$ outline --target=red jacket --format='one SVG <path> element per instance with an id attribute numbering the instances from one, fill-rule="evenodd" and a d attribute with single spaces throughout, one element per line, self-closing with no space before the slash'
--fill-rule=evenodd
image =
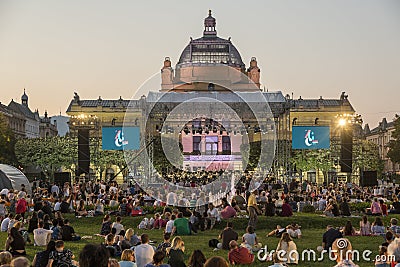
<path id="1" fill-rule="evenodd" d="M 25 199 L 23 198 L 22 198 L 18 200 L 16 207 L 16 213 L 19 214 L 25 213 L 27 210 L 27 203 Z"/>
<path id="2" fill-rule="evenodd" d="M 229 263 L 237 265 L 240 264 L 251 264 L 254 260 L 254 255 L 250 253 L 248 249 L 244 247 L 238 247 L 238 248 L 231 250 L 228 254 Z"/>

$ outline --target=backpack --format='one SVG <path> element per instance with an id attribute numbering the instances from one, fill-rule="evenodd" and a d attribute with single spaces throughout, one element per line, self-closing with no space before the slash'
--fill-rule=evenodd
<path id="1" fill-rule="evenodd" d="M 217 246 L 219 242 L 217 239 L 212 239 L 207 243 L 209 243 L 209 247 L 213 248 L 217 248 Z"/>

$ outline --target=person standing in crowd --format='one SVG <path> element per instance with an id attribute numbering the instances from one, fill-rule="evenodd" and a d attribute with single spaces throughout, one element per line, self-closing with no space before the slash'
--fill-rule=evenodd
<path id="1" fill-rule="evenodd" d="M 149 236 L 146 234 L 142 234 L 141 237 L 141 244 L 136 247 L 134 252 L 135 256 L 136 262 L 137 267 L 143 267 L 147 264 L 152 262 L 154 254 L 154 249 L 151 245 L 147 244 L 149 243 Z"/>
<path id="2" fill-rule="evenodd" d="M 254 189 L 248 198 L 247 207 L 247 209 L 249 216 L 248 226 L 252 226 L 255 230 L 258 221 L 258 217 L 257 213 L 261 212 L 260 211 L 257 204 L 256 197 L 258 191 L 256 190 L 258 189 Z"/>

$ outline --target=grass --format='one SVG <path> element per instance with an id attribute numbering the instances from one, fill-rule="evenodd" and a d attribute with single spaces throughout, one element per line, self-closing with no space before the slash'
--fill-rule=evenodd
<path id="1" fill-rule="evenodd" d="M 268 217 L 260 216 L 256 232 L 259 240 L 262 244 L 268 246 L 268 250 L 275 249 L 279 238 L 271 237 L 266 238 L 266 234 L 275 228 L 277 224 L 285 226 L 291 222 L 295 222 L 302 226 L 303 238 L 295 241 L 299 252 L 306 249 L 315 249 L 321 245 L 323 234 L 327 225 L 331 224 L 336 227 L 344 225 L 348 218 L 327 218 L 314 214 L 305 214 L 300 213 L 290 218 Z M 75 230 L 81 236 L 90 236 L 92 239 L 83 239 L 77 242 L 66 242 L 65 247 L 72 250 L 77 260 L 79 253 L 85 244 L 90 243 L 101 243 L 104 239 L 94 235 L 100 232 L 101 225 L 101 217 L 87 218 L 76 218 L 70 214 L 66 216 Z M 227 258 L 227 251 L 213 251 L 213 249 L 208 247 L 208 240 L 215 238 L 219 235 L 221 229 L 225 226 L 225 222 L 221 222 L 214 230 L 201 232 L 196 235 L 183 237 L 186 249 L 185 253 L 187 260 L 194 249 L 201 249 L 207 258 L 213 256 L 221 256 Z M 383 237 L 371 237 L 356 236 L 349 237 L 354 249 L 361 251 L 369 249 L 374 253 L 369 257 L 372 259 L 377 255 L 379 246 L 384 242 Z M 137 226 L 143 217 L 124 217 L 122 222 L 126 228 L 133 228 L 137 232 Z M 317 262 L 299 261 L 299 266 L 335 266 L 334 262 L 325 257 L 325 261 Z M 245 233 L 245 229 L 247 225 L 247 220 L 243 218 L 234 219 L 234 227 L 241 237 Z M 151 240 L 155 241 L 158 243 L 162 241 L 162 230 L 145 230 L 138 233 L 148 233 Z M 36 252 L 43 250 L 45 248 L 32 246 L 28 244 L 26 248 L 29 260 L 32 260 Z M 374 266 L 373 262 L 362 261 L 356 262 L 360 267 L 367 266 Z M 252 266 L 268 266 L 272 264 L 271 262 L 261 262 L 257 260 Z M 0 243 L 4 245 L 8 234 L 1 231 L 0 236 Z M 354 226 L 358 227 L 360 218 L 350 218 Z M 384 219 L 386 226 L 392 217 L 400 218 L 398 214 Z"/>

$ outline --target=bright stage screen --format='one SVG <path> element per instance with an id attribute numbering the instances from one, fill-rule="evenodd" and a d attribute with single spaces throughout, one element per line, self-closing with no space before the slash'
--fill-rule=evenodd
<path id="1" fill-rule="evenodd" d="M 292 126 L 292 149 L 330 149 L 330 130 L 329 126 Z"/>
<path id="2" fill-rule="evenodd" d="M 102 150 L 136 150 L 140 148 L 140 127 L 102 127 Z"/>

